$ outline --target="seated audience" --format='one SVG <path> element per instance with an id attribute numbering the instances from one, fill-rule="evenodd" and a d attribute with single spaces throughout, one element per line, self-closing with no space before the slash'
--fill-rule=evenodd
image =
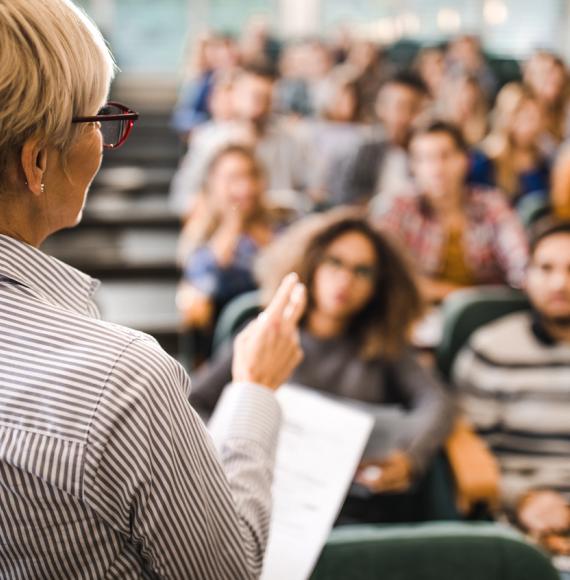
<path id="1" fill-rule="evenodd" d="M 461 133 L 455 126 L 440 121 L 436 121 L 415 132 L 410 144 L 411 163 L 415 178 L 414 188 L 384 203 L 381 196 L 371 207 L 377 223 L 395 234 L 412 255 L 422 276 L 421 285 L 425 298 L 431 302 L 438 302 L 451 292 L 462 287 L 483 284 L 498 284 L 509 283 L 516 286 L 521 282 L 527 259 L 527 243 L 522 225 L 499 191 L 466 185 L 469 163 L 468 149 Z"/>
<path id="2" fill-rule="evenodd" d="M 419 515 L 413 509 L 415 493 L 432 458 L 447 435 L 452 419 L 452 407 L 442 385 L 418 363 L 411 351 L 409 341 L 410 327 L 422 312 L 422 303 L 412 275 L 400 255 L 386 238 L 352 210 L 337 210 L 309 217 L 293 226 L 262 253 L 256 268 L 265 297 L 269 299 L 283 273 L 294 270 L 308 287 L 308 306 L 301 320 L 301 343 L 305 360 L 290 377 L 290 382 L 303 385 L 331 395 L 364 402 L 375 406 L 402 405 L 413 420 L 409 431 L 399 433 L 397 449 L 373 462 L 379 469 L 374 477 L 365 477 L 368 472 L 359 471 L 357 480 L 375 494 L 371 501 L 361 505 L 355 500 L 348 509 L 347 517 L 372 521 L 411 519 Z M 210 414 L 230 378 L 232 359 L 230 344 L 213 361 L 194 377 L 191 401 L 204 415 Z M 376 496 L 385 492 L 404 495 Z"/>
<path id="3" fill-rule="evenodd" d="M 277 226 L 277 214 L 270 210 L 265 199 L 265 185 L 263 169 L 251 151 L 239 145 L 231 145 L 218 152 L 211 162 L 208 170 L 205 188 L 199 198 L 196 209 L 187 223 L 181 237 L 180 252 L 184 270 L 184 278 L 177 296 L 177 304 L 186 327 L 199 328 L 209 328 L 219 310 L 236 295 L 256 288 L 252 272 L 253 260 L 259 249 L 271 241 Z"/>
<path id="4" fill-rule="evenodd" d="M 419 77 L 411 73 L 400 73 L 391 78 L 379 91 L 376 104 L 376 110 L 380 125 L 380 135 L 361 146 L 349 162 L 342 182 L 343 198 L 337 201 L 344 203 L 359 203 L 366 202 L 378 192 L 388 193 L 401 188 L 410 180 L 407 151 L 409 139 L 414 125 L 423 109 L 428 93 L 425 85 Z"/>
<path id="5" fill-rule="evenodd" d="M 255 68 L 240 70 L 234 80 L 232 92 L 234 120 L 228 121 L 212 121 L 203 126 L 199 134 L 191 141 L 190 146 L 171 185 L 170 200 L 172 209 L 182 216 L 187 216 L 191 211 L 202 184 L 209 162 L 219 149 L 230 143 L 238 143 L 253 147 L 267 169 L 268 186 L 270 190 L 290 190 L 303 191 L 306 187 L 306 176 L 310 164 L 309 155 L 301 139 L 297 138 L 290 128 L 274 120 L 271 115 L 274 78 L 269 69 Z"/>
<path id="6" fill-rule="evenodd" d="M 516 204 L 529 195 L 537 196 L 546 200 L 549 192 L 550 164 L 540 147 L 540 140 L 545 131 L 544 119 L 537 99 L 521 84 L 511 83 L 500 91 L 493 114 L 492 132 L 481 146 L 482 152 L 474 156 L 471 173 L 469 178 L 472 183 L 496 185 L 507 194 L 511 203 Z"/>
<path id="7" fill-rule="evenodd" d="M 531 255 L 525 287 L 532 306 L 531 310 L 508 315 L 478 330 L 471 338 L 469 344 L 460 354 L 454 367 L 454 380 L 461 393 L 461 406 L 468 419 L 485 438 L 499 460 L 502 476 L 501 490 L 505 508 L 521 526 L 546 541 L 546 545 L 555 551 L 570 551 L 569 539 L 550 537 L 570 530 L 570 250 L 570 222 L 553 221 L 547 218 L 546 222 L 539 223 L 531 244 Z"/>

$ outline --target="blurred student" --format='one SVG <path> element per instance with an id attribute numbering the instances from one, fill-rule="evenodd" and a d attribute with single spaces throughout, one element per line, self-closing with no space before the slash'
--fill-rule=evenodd
<path id="1" fill-rule="evenodd" d="M 307 68 L 307 55 L 309 51 L 308 42 L 294 42 L 286 45 L 281 52 L 278 65 L 279 77 L 276 84 L 274 102 L 274 110 L 280 114 L 296 117 L 303 117 L 310 116 L 313 112 L 313 104 L 310 92 Z"/>
<path id="2" fill-rule="evenodd" d="M 209 102 L 214 85 L 216 73 L 229 72 L 237 66 L 239 59 L 236 44 L 232 37 L 226 35 L 216 34 L 214 35 L 207 35 L 199 39 L 195 47 L 195 52 L 192 56 L 193 64 L 185 73 L 186 77 L 183 84 L 178 101 L 172 116 L 172 124 L 184 142 L 187 142 L 193 130 L 211 118 L 211 113 Z"/>
<path id="3" fill-rule="evenodd" d="M 550 163 L 540 147 L 540 139 L 545 129 L 543 113 L 537 100 L 522 84 L 511 83 L 500 90 L 493 113 L 492 131 L 481 147 L 481 152 L 475 153 L 469 178 L 472 183 L 494 185 L 507 194 L 509 202 L 514 206 L 531 194 L 547 201 L 550 188 Z"/>
<path id="4" fill-rule="evenodd" d="M 301 343 L 305 360 L 290 377 L 290 381 L 335 396 L 364 402 L 376 406 L 401 405 L 408 411 L 413 427 L 397 434 L 397 448 L 387 455 L 370 462 L 378 468 L 374 477 L 367 477 L 364 470 L 358 471 L 357 480 L 375 494 L 391 493 L 403 495 L 376 496 L 369 502 L 352 502 L 346 514 L 360 520 L 375 521 L 402 521 L 418 517 L 415 490 L 448 432 L 452 419 L 452 406 L 441 384 L 417 362 L 410 349 L 409 334 L 411 326 L 422 312 L 422 302 L 413 277 L 399 253 L 385 236 L 372 227 L 369 222 L 350 210 L 337 210 L 309 217 L 293 226 L 262 254 L 256 268 L 266 300 L 274 293 L 277 282 L 284 272 L 295 271 L 308 287 L 308 305 L 301 322 Z M 222 391 L 230 379 L 232 352 L 229 344 L 194 380 L 191 401 L 204 415 L 211 413 Z"/>
<path id="5" fill-rule="evenodd" d="M 376 97 L 381 87 L 391 75 L 391 68 L 381 48 L 375 42 L 364 40 L 352 41 L 346 60 L 341 65 L 337 66 L 334 72 L 342 77 L 351 79 L 355 83 L 359 105 L 358 114 L 358 120 L 363 123 L 373 123 L 376 118 Z"/>
<path id="6" fill-rule="evenodd" d="M 505 509 L 524 527 L 554 551 L 570 553 L 570 541 L 558 535 L 570 530 L 570 365 L 570 222 L 548 220 L 538 224 L 531 243 L 531 256 L 524 287 L 532 305 L 532 310 L 509 315 L 479 329 L 471 338 L 468 345 L 460 354 L 454 367 L 454 380 L 461 393 L 461 407 L 470 421 L 484 437 L 498 458 L 502 474 L 501 488 Z"/>
<path id="7" fill-rule="evenodd" d="M 180 243 L 180 257 L 183 264 L 184 278 L 177 295 L 177 304 L 186 327 L 208 329 L 223 306 L 239 294 L 256 288 L 252 270 L 254 258 L 259 250 L 271 241 L 278 226 L 277 214 L 271 211 L 265 198 L 265 175 L 260 163 L 251 150 L 239 145 L 230 145 L 219 151 L 212 160 L 208 169 L 205 186 L 199 198 L 196 209 L 184 228 Z"/>
<path id="8" fill-rule="evenodd" d="M 286 126 L 278 123 L 272 116 L 274 77 L 269 69 L 252 67 L 238 71 L 233 82 L 232 97 L 232 108 L 234 116 L 232 120 L 212 121 L 202 127 L 200 132 L 193 140 L 171 184 L 170 203 L 173 210 L 181 216 L 187 216 L 191 211 L 204 179 L 206 170 L 210 161 L 217 151 L 228 144 L 237 143 L 255 148 L 257 154 L 267 169 L 268 188 L 272 190 L 286 190 L 305 191 L 307 174 L 310 166 L 308 152 L 304 149 L 302 141 Z"/>
<path id="9" fill-rule="evenodd" d="M 446 54 L 446 68 L 448 72 L 452 74 L 459 73 L 464 73 L 476 79 L 478 86 L 480 86 L 489 102 L 491 102 L 497 90 L 497 80 L 487 61 L 482 49 L 481 43 L 479 38 L 473 35 L 466 34 L 457 36 L 449 43 Z"/>
<path id="10" fill-rule="evenodd" d="M 381 196 L 372 206 L 378 224 L 394 233 L 411 254 L 421 275 L 421 285 L 424 296 L 430 302 L 439 302 L 451 292 L 462 287 L 483 284 L 505 284 L 520 285 L 527 259 L 527 243 L 523 227 L 500 191 L 467 185 L 466 180 L 469 168 L 469 155 L 468 148 L 459 129 L 445 122 L 435 121 L 415 132 L 410 143 L 411 164 L 415 179 L 412 191 L 405 191 L 384 204 Z"/>
<path id="11" fill-rule="evenodd" d="M 559 146 L 570 134 L 570 111 L 569 106 L 570 88 L 567 69 L 563 60 L 555 54 L 544 50 L 539 50 L 533 54 L 525 65 L 523 80 L 525 84 L 537 100 L 541 109 L 545 125 L 545 132 L 541 142 L 542 149 L 550 158 L 554 157 Z"/>
<path id="12" fill-rule="evenodd" d="M 423 109 L 427 95 L 427 87 L 417 75 L 410 73 L 399 73 L 386 82 L 378 93 L 376 104 L 376 111 L 380 126 L 380 135 L 363 144 L 348 161 L 341 187 L 343 194 L 339 201 L 345 203 L 364 203 L 376 194 L 381 192 L 387 194 L 410 182 L 410 175 L 408 159 L 408 144 L 413 128 Z"/>
<path id="13" fill-rule="evenodd" d="M 359 104 L 357 87 L 354 82 L 331 76 L 326 86 L 326 90 L 321 90 L 316 106 L 317 119 L 305 121 L 306 138 L 311 149 L 316 152 L 309 180 L 311 196 L 316 203 L 331 205 L 343 198 L 342 183 L 346 162 L 364 141 L 367 127 L 357 123 Z"/>
<path id="14" fill-rule="evenodd" d="M 426 86 L 432 100 L 436 101 L 440 98 L 444 84 L 446 68 L 445 57 L 445 52 L 442 48 L 436 47 L 427 47 L 421 49 L 416 57 L 413 68 L 420 77 Z"/>
<path id="15" fill-rule="evenodd" d="M 449 73 L 444 80 L 440 98 L 436 106 L 437 116 L 454 124 L 460 128 L 468 145 L 473 146 L 479 144 L 488 133 L 488 105 L 487 98 L 476 77 L 464 72 Z"/>

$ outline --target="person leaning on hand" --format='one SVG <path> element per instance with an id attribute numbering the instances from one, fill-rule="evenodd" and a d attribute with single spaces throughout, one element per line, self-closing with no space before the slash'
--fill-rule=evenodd
<path id="1" fill-rule="evenodd" d="M 53 232 L 79 223 L 89 185 L 99 169 L 103 150 L 123 143 L 138 115 L 120 104 L 105 104 L 114 64 L 98 29 L 68 0 L 0 0 L 0 578 L 40 579 L 250 579 L 259 577 L 268 534 L 270 494 L 280 413 L 273 391 L 285 380 L 301 359 L 297 323 L 305 306 L 305 291 L 294 274 L 285 279 L 271 305 L 237 338 L 232 401 L 219 455 L 201 420 L 189 404 L 190 381 L 183 368 L 148 335 L 101 321 L 92 298 L 99 282 L 39 251 L 40 244 Z"/>

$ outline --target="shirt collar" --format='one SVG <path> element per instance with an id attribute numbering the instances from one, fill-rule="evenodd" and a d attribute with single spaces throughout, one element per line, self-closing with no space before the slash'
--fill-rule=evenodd
<path id="1" fill-rule="evenodd" d="M 84 312 L 100 284 L 99 281 L 25 243 L 5 235 L 0 235 L 0 275 L 13 281 L 27 288 L 52 304 L 78 312 Z"/>
<path id="2" fill-rule="evenodd" d="M 546 346 L 555 346 L 557 343 L 556 339 L 549 333 L 543 322 L 542 318 L 540 314 L 537 310 L 533 308 L 531 316 L 531 329 L 533 334 L 538 341 L 542 344 Z"/>

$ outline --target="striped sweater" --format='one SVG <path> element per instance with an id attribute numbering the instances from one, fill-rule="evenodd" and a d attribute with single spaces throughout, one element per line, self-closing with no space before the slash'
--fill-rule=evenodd
<path id="1" fill-rule="evenodd" d="M 453 370 L 454 381 L 459 390 L 462 409 L 477 429 L 485 438 L 498 457 L 502 473 L 502 493 L 507 504 L 514 502 L 522 493 L 535 488 L 547 488 L 556 489 L 570 496 L 570 344 L 557 344 L 548 339 L 530 312 L 520 312 L 500 319 L 474 333 L 468 345 L 459 355 Z"/>

